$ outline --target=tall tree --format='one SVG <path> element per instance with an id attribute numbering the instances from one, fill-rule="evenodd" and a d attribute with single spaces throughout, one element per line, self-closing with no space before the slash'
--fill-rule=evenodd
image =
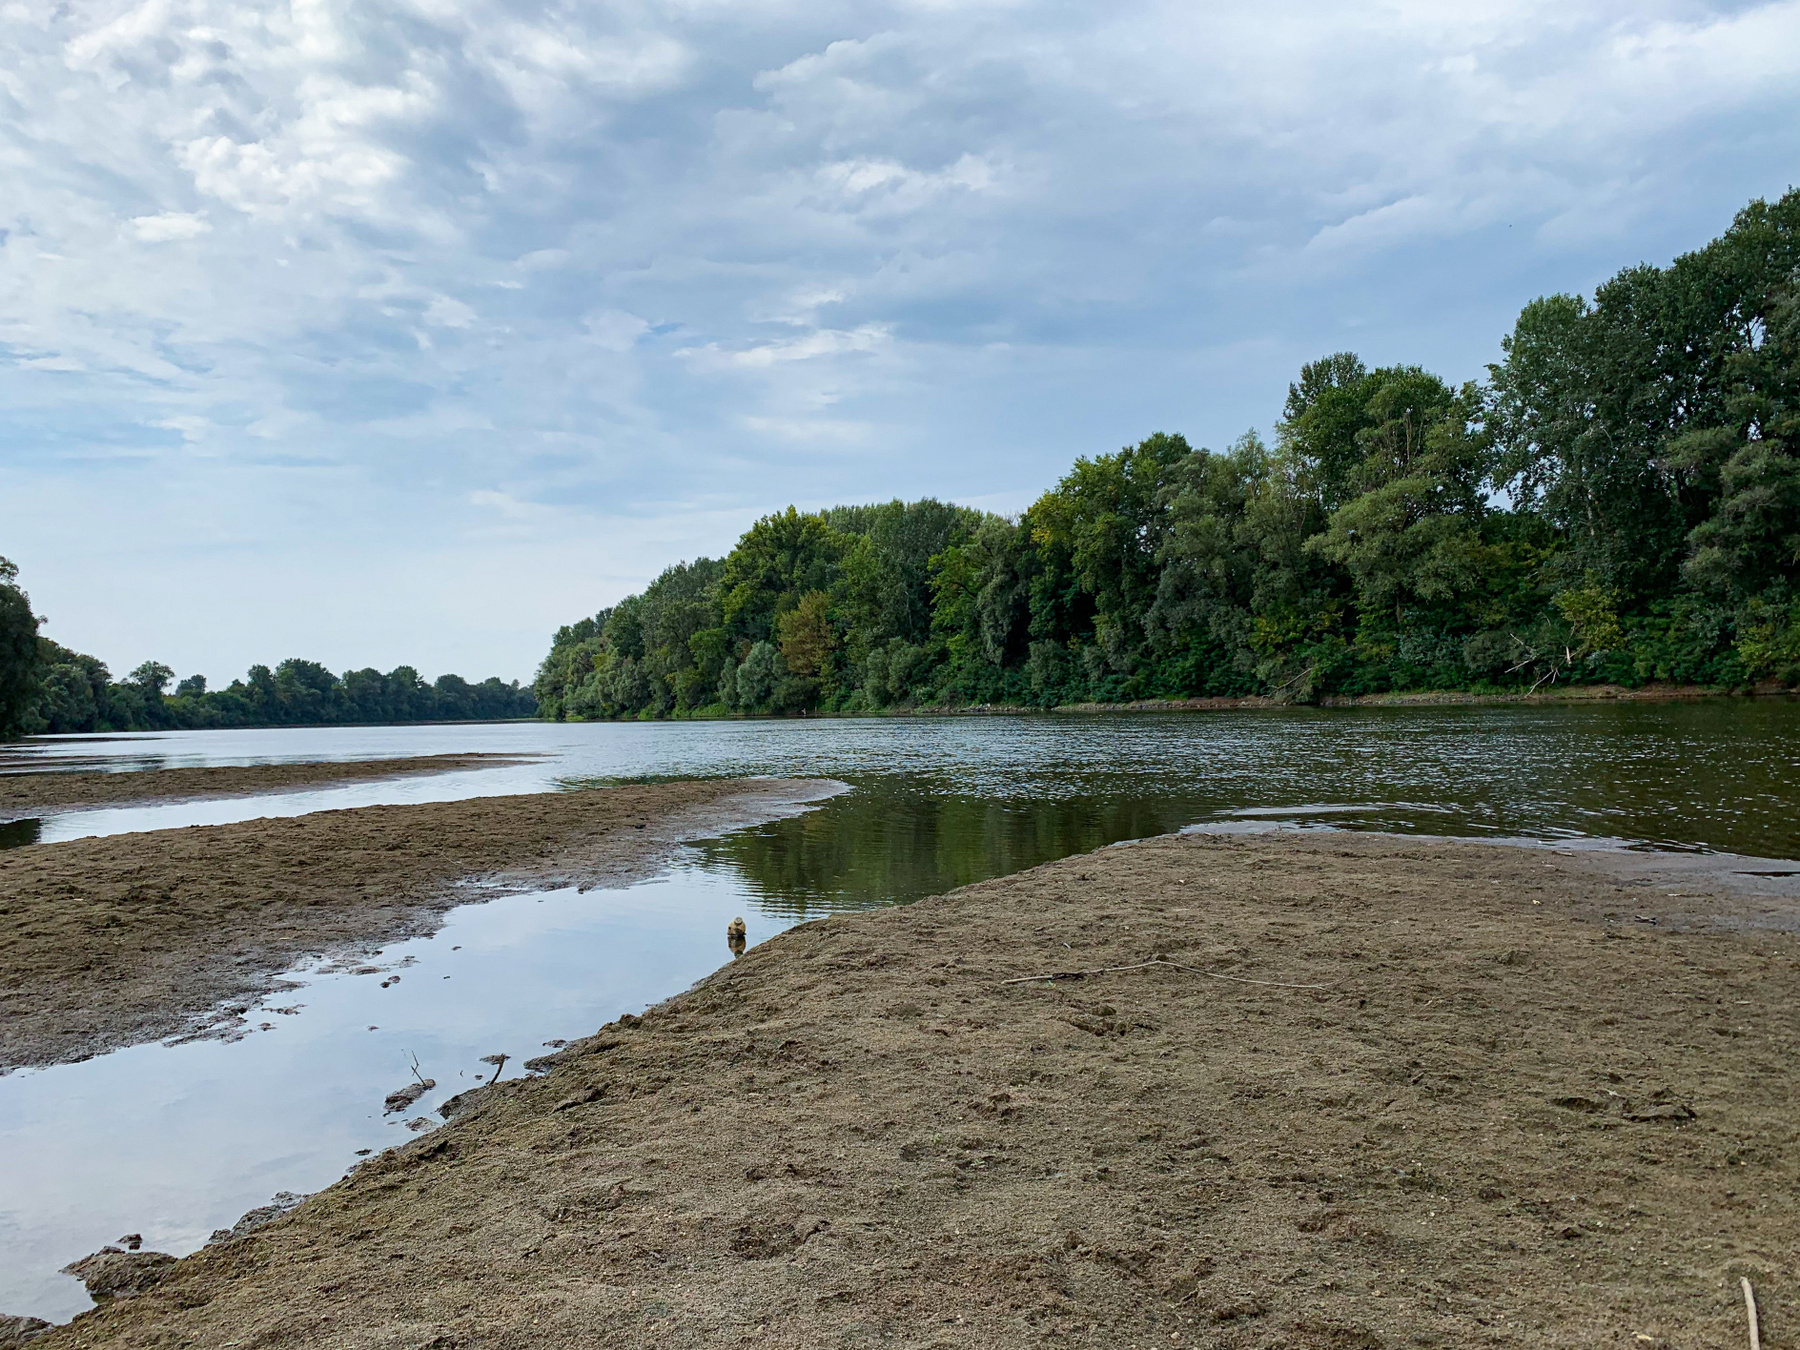
<path id="1" fill-rule="evenodd" d="M 0 738 L 9 739 L 17 736 L 25 728 L 28 713 L 39 691 L 41 679 L 37 633 L 39 621 L 32 611 L 28 596 L 17 584 L 18 568 L 9 560 L 0 556 Z"/>

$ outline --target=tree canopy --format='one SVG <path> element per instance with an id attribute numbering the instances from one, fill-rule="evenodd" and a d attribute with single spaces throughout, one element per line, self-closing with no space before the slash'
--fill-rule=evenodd
<path id="1" fill-rule="evenodd" d="M 113 680 L 105 663 L 36 635 L 34 622 L 28 695 L 5 735 L 261 726 L 398 723 L 455 720 L 495 720 L 533 716 L 537 707 L 530 690 L 492 677 L 476 685 L 450 673 L 428 684 L 412 667 L 402 666 L 385 674 L 371 668 L 336 675 L 318 663 L 293 657 L 272 669 L 259 664 L 224 689 L 208 690 L 203 675 L 181 679 L 169 693 L 175 672 L 159 662 L 145 661 L 122 680 Z M 7 619 L 6 596 L 0 593 L 0 625 Z"/>
<path id="2" fill-rule="evenodd" d="M 1558 682 L 1684 682 L 1723 687 L 1800 680 L 1800 191 L 1746 207 L 1719 239 L 1664 266 L 1630 266 L 1588 297 L 1555 295 L 1527 304 L 1484 381 L 1456 388 L 1418 365 L 1372 368 L 1347 351 L 1306 364 L 1290 388 L 1272 447 L 1251 432 L 1221 453 L 1162 432 L 1114 452 L 1082 460 L 1016 519 L 930 501 L 774 513 L 755 524 L 726 558 L 671 567 L 641 594 L 559 631 L 534 685 L 543 717 L 580 718 L 872 710 L 894 706 L 1031 705 L 1254 693 L 1292 699 L 1416 689 L 1524 690 Z"/>

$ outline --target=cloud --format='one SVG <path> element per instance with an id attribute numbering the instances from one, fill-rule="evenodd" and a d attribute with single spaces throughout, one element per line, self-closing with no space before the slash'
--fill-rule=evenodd
<path id="1" fill-rule="evenodd" d="M 698 366 L 761 369 L 785 363 L 856 354 L 872 354 L 891 345 L 892 334 L 882 325 L 865 325 L 854 330 L 817 329 L 800 336 L 763 343 L 728 351 L 717 344 L 679 350 L 676 355 L 692 358 Z"/>
<path id="2" fill-rule="evenodd" d="M 537 508 L 505 492 L 484 489 L 471 492 L 468 499 L 473 506 L 492 509 L 508 520 L 523 520 L 529 518 Z"/>
<path id="3" fill-rule="evenodd" d="M 190 239 L 209 233 L 212 227 L 204 217 L 190 213 L 167 212 L 155 215 L 135 217 L 130 222 L 139 241 L 153 243 Z"/>
<path id="4" fill-rule="evenodd" d="M 156 465 L 287 574 L 321 577 L 281 618 L 322 650 L 347 600 L 335 587 L 384 588 L 417 664 L 449 640 L 405 604 L 421 558 L 459 547 L 491 569 L 555 555 L 557 601 L 587 611 L 773 506 L 926 493 L 967 500 L 1026 501 L 1074 458 L 1165 428 L 1217 445 L 1272 417 L 1299 361 L 1343 347 L 1474 376 L 1523 301 L 1703 242 L 1750 196 L 1782 192 L 1800 159 L 1800 0 L 1476 0 L 1470 4 L 1113 4 L 632 0 L 582 7 L 527 0 L 71 0 L 12 14 L 0 146 L 0 500 L 17 503 L 0 548 L 41 579 L 71 637 L 101 647 L 113 631 L 182 633 L 193 651 L 120 653 L 242 670 L 245 627 L 184 620 L 182 596 L 208 593 L 222 545 L 170 539 L 171 503 L 116 465 Z M 114 571 L 151 558 L 169 579 L 163 614 L 121 611 Z M 68 501 L 107 519 L 114 549 L 103 561 L 54 515 Z M 497 666 L 526 673 L 537 656 L 496 618 Z M 540 556 L 518 544 L 537 530 L 558 540 Z M 319 560 L 356 553 L 355 578 Z"/>

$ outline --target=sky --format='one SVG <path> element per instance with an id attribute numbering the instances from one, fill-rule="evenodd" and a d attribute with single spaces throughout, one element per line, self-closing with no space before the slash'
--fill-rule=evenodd
<path id="1" fill-rule="evenodd" d="M 1338 350 L 1477 379 L 1525 302 L 1704 244 L 1748 201 L 1800 182 L 1800 0 L 1764 4 L 1510 0 L 1220 4 L 1035 0 L 460 0 L 35 0 L 0 5 L 0 540 L 53 637 L 125 671 L 150 658 L 218 683 L 284 657 L 529 680 L 556 627 L 618 600 L 679 559 L 724 553 L 750 521 L 775 509 L 926 496 L 1019 511 L 1084 454 L 1106 453 L 1161 429 L 1213 448 L 1273 423 L 1301 362 Z"/>

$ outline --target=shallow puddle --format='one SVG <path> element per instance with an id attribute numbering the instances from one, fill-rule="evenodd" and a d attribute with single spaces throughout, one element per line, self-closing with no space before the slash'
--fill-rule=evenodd
<path id="1" fill-rule="evenodd" d="M 251 1012 L 242 1040 L 139 1045 L 79 1063 L 0 1077 L 0 1312 L 64 1320 L 90 1305 L 84 1289 L 59 1267 L 127 1234 L 142 1234 L 144 1248 L 186 1254 L 277 1193 L 320 1190 L 357 1162 L 359 1151 L 384 1149 L 412 1136 L 408 1122 L 440 1123 L 439 1103 L 495 1074 L 483 1057 L 506 1054 L 503 1076 L 513 1077 L 552 1040 L 585 1036 L 623 1012 L 643 1010 L 729 961 L 725 926 L 743 914 L 753 945 L 795 921 L 760 905 L 734 873 L 685 862 L 662 877 L 619 890 L 559 891 L 507 897 L 454 909 L 437 935 L 394 944 L 367 965 L 375 973 L 297 971 L 299 988 L 276 994 Z M 400 1111 L 384 1111 L 387 1094 L 412 1082 L 417 1071 L 437 1086 Z"/>

